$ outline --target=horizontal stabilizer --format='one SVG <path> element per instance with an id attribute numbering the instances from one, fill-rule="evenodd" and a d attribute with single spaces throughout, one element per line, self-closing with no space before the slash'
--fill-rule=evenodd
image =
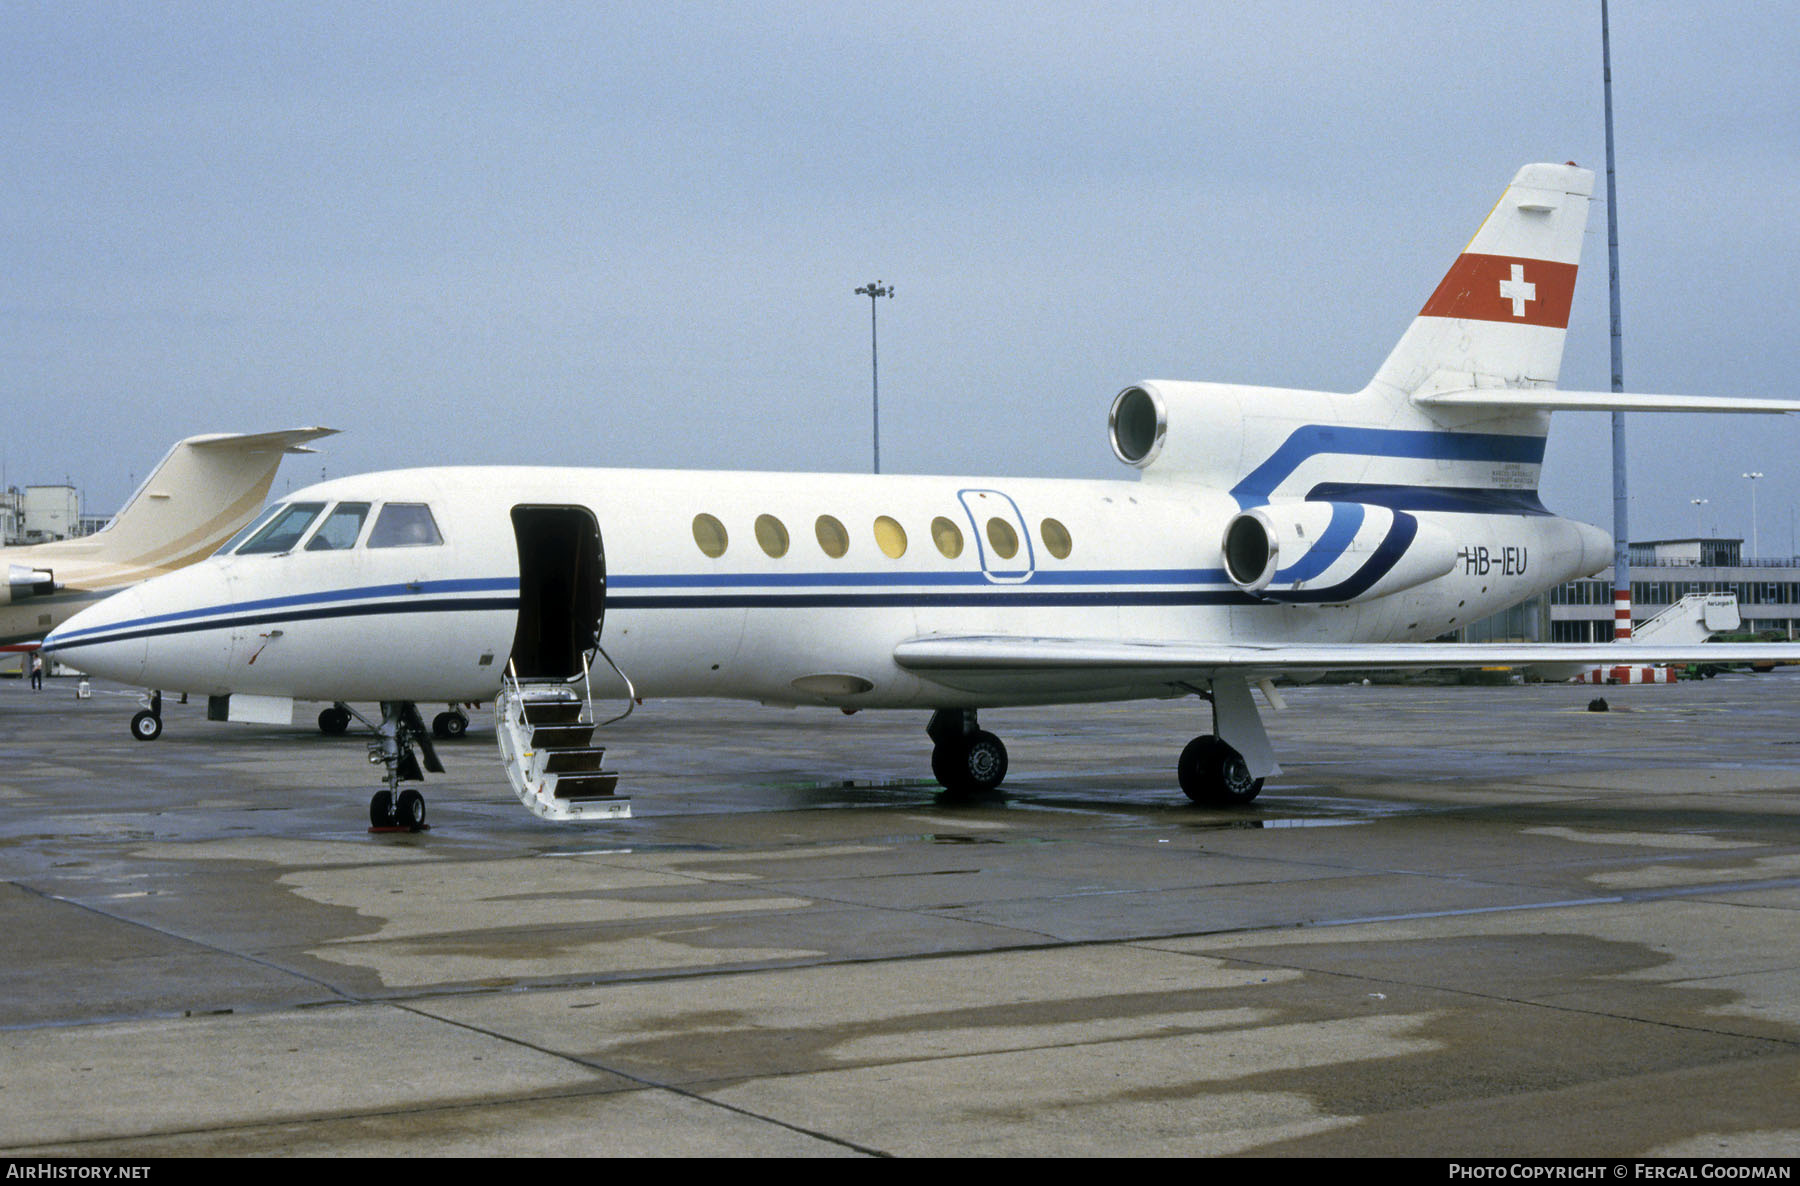
<path id="1" fill-rule="evenodd" d="M 1800 412 L 1800 400 L 1574 391 L 1554 389 L 1466 388 L 1413 395 L 1413 402 L 1422 406 L 1454 408 L 1486 408 L 1516 411 L 1602 411 L 1752 413 L 1771 414 Z"/>
<path id="2" fill-rule="evenodd" d="M 251 434 L 220 434 L 190 438 L 186 443 L 198 449 L 227 449 L 249 453 L 256 453 L 276 450 L 291 454 L 303 454 L 317 452 L 306 445 L 307 442 L 338 433 L 336 429 L 314 426 L 288 430 Z"/>

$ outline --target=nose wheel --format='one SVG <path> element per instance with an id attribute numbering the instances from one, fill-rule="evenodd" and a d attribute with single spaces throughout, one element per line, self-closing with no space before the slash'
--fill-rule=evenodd
<path id="1" fill-rule="evenodd" d="M 400 789 L 400 782 L 422 782 L 425 770 L 441 774 L 444 770 L 433 749 L 429 732 L 413 702 L 382 702 L 383 720 L 377 731 L 379 737 L 369 747 L 369 761 L 385 767 L 387 787 L 374 794 L 370 802 L 370 823 L 373 830 L 403 830 L 418 832 L 426 829 L 426 807 L 423 795 L 412 787 Z"/>

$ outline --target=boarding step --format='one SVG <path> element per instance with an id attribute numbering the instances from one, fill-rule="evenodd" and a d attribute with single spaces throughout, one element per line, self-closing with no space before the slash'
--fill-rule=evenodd
<path id="1" fill-rule="evenodd" d="M 617 819 L 630 817 L 629 798 L 615 794 L 620 775 L 602 768 L 605 749 L 590 744 L 595 728 L 591 706 L 566 683 L 509 683 L 496 703 L 497 739 L 510 782 L 522 803 L 541 818 L 563 821 Z"/>
<path id="2" fill-rule="evenodd" d="M 591 739 L 595 729 L 593 724 L 574 723 L 549 725 L 533 724 L 530 729 L 530 745 L 536 749 L 565 749 L 586 747 Z"/>
<path id="3" fill-rule="evenodd" d="M 552 699 L 523 700 L 522 705 L 526 720 L 534 726 L 543 726 L 579 723 L 585 704 L 579 699 L 558 696 Z"/>

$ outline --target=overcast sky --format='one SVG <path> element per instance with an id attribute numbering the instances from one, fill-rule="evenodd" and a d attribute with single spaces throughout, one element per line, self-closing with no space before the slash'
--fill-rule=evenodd
<path id="1" fill-rule="evenodd" d="M 869 466 L 869 302 L 852 290 L 880 278 L 898 289 L 879 309 L 884 470 L 1112 477 L 1104 414 L 1118 388 L 1149 377 L 1353 390 L 1365 383 L 1521 163 L 1570 159 L 1604 169 L 1598 3 L 1054 3 L 134 4 L 57 2 L 0 7 L 0 347 L 6 483 L 75 481 L 91 510 L 112 510 L 177 437 L 321 423 L 345 430 L 277 483 L 416 464 L 511 463 L 855 470 Z M 1621 3 L 1612 13 L 1627 388 L 1796 397 L 1795 289 L 1800 185 L 1800 18 L 1791 4 Z M 1751 533 L 1749 470 L 1757 470 L 1762 551 L 1789 554 L 1800 475 L 1800 418 L 1632 417 L 1633 537 Z M 1543 488 L 1553 510 L 1610 525 L 1610 444 L 1604 414 L 1557 415 Z M 1605 211 L 1595 202 L 1563 371 L 1563 387 L 1608 387 Z"/>

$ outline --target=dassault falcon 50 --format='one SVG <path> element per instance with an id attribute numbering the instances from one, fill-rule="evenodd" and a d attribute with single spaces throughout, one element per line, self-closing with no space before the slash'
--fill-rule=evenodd
<path id="1" fill-rule="evenodd" d="M 373 825 L 422 826 L 426 805 L 412 783 L 439 765 L 418 703 L 495 701 L 499 748 L 515 793 L 542 818 L 591 820 L 629 813 L 593 742 L 596 698 L 733 697 L 778 704 L 928 712 L 932 772 L 952 792 L 995 788 L 1006 774 L 1006 747 L 977 721 L 982 708 L 1197 695 L 1211 704 L 1212 728 L 1181 751 L 1173 779 L 1198 802 L 1246 804 L 1279 769 L 1251 690 L 1329 670 L 1800 657 L 1800 647 L 1701 644 L 1480 646 L 1427 641 L 1610 563 L 1608 533 L 1552 514 L 1537 495 L 1550 412 L 1567 408 L 1791 413 L 1800 402 L 1562 391 L 1556 388 L 1593 177 L 1573 164 L 1523 167 L 1369 383 L 1352 394 L 1157 380 L 1127 385 L 1111 403 L 1109 441 L 1129 481 L 541 468 L 425 468 L 342 478 L 303 489 L 270 508 L 211 560 L 123 593 L 65 623 L 44 646 L 63 661 L 107 678 L 207 695 L 227 719 L 290 720 L 294 699 L 329 701 L 320 726 L 342 732 L 357 701 L 381 703 L 369 756 L 387 775 L 370 808 Z"/>

